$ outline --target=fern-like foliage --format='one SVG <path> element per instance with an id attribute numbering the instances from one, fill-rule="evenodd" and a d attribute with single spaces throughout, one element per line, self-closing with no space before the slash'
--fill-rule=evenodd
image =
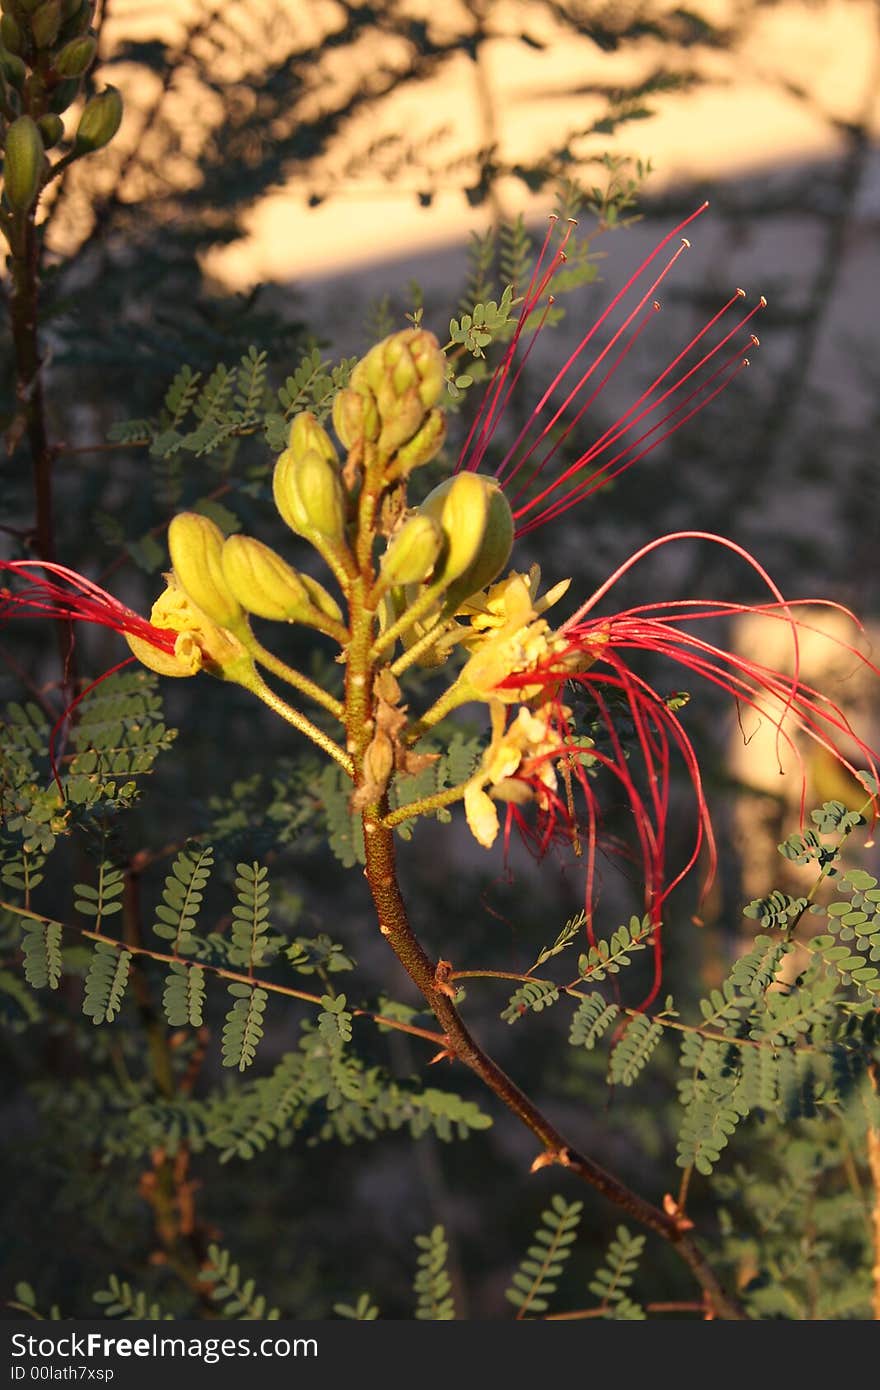
<path id="1" fill-rule="evenodd" d="M 253 864 L 238 863 L 235 883 L 237 900 L 232 910 L 232 940 L 228 955 L 230 964 L 244 966 L 249 973 L 262 964 L 268 947 L 269 886 L 267 869 L 254 860 Z"/>
<path id="2" fill-rule="evenodd" d="M 340 1302 L 333 1305 L 333 1310 L 339 1317 L 350 1320 L 377 1320 L 380 1315 L 378 1306 L 374 1304 L 370 1295 L 366 1292 L 360 1294 L 354 1304 L 348 1304 Z"/>
<path id="3" fill-rule="evenodd" d="M 163 1312 L 159 1303 L 150 1300 L 147 1294 L 139 1290 L 134 1290 L 128 1281 L 119 1279 L 115 1274 L 110 1274 L 107 1283 L 107 1287 L 94 1292 L 92 1296 L 94 1302 L 103 1306 L 105 1317 L 126 1320 L 149 1321 L 172 1320 L 173 1314 Z"/>
<path id="4" fill-rule="evenodd" d="M 228 993 L 236 1000 L 226 1016 L 222 1038 L 222 1062 L 225 1067 L 235 1067 L 242 1073 L 253 1063 L 258 1045 L 263 1035 L 263 1020 L 268 996 L 265 990 L 234 982 L 228 988 Z"/>
<path id="5" fill-rule="evenodd" d="M 416 1272 L 413 1287 L 416 1298 L 415 1319 L 420 1320 L 455 1320 L 454 1302 L 451 1293 L 451 1282 L 447 1270 L 448 1247 L 443 1226 L 438 1224 L 426 1235 L 417 1235 L 414 1240 L 418 1251 Z"/>
<path id="6" fill-rule="evenodd" d="M 32 987 L 37 989 L 47 987 L 56 991 L 60 981 L 62 966 L 61 943 L 63 932 L 59 923 L 48 921 L 37 921 L 22 918 L 21 923 L 25 978 Z"/>
<path id="7" fill-rule="evenodd" d="M 514 1023 L 529 1011 L 540 1012 L 555 1003 L 559 997 L 558 987 L 549 980 L 530 980 L 519 987 L 511 996 L 508 1004 L 501 1014 L 501 1018 L 509 1024 Z"/>
<path id="8" fill-rule="evenodd" d="M 281 1315 L 277 1307 L 268 1307 L 266 1297 L 256 1292 L 255 1280 L 251 1278 L 243 1280 L 239 1265 L 235 1263 L 229 1251 L 211 1243 L 208 1250 L 208 1261 L 199 1275 L 200 1281 L 206 1285 L 211 1298 L 221 1307 L 220 1317 L 244 1320 L 278 1320 Z"/>
<path id="9" fill-rule="evenodd" d="M 649 917 L 632 916 L 629 923 L 621 925 L 609 939 L 600 939 L 586 952 L 581 954 L 578 961 L 578 971 L 581 978 L 600 984 L 609 975 L 616 974 L 631 963 L 633 954 L 643 950 L 652 943 L 654 926 Z"/>
<path id="10" fill-rule="evenodd" d="M 609 1245 L 604 1261 L 594 1275 L 588 1286 L 590 1291 L 601 1300 L 600 1307 L 604 1310 L 606 1318 L 618 1320 L 644 1320 L 646 1315 L 642 1306 L 633 1301 L 627 1292 L 632 1286 L 645 1243 L 644 1236 L 630 1234 L 625 1226 L 619 1225 L 615 1237 Z"/>
<path id="11" fill-rule="evenodd" d="M 577 1236 L 583 1203 L 579 1201 L 568 1203 L 559 1195 L 554 1195 L 549 1208 L 542 1212 L 540 1224 L 535 1232 L 533 1241 L 513 1277 L 505 1296 L 517 1309 L 517 1319 L 546 1312 Z"/>
<path id="12" fill-rule="evenodd" d="M 94 948 L 85 981 L 82 1011 L 96 1025 L 112 1022 L 121 1008 L 128 979 L 131 957 L 130 951 L 118 949 L 103 942 L 97 942 Z"/>
<path id="13" fill-rule="evenodd" d="M 171 1027 L 198 1027 L 202 1026 L 205 994 L 204 970 L 196 965 L 187 965 L 181 962 L 171 962 L 165 983 L 162 999 L 164 1014 Z"/>
<path id="14" fill-rule="evenodd" d="M 178 853 L 166 878 L 162 894 L 162 902 L 156 907 L 153 931 L 160 939 L 172 943 L 172 951 L 176 956 L 191 953 L 196 945 L 195 928 L 214 860 L 212 847 L 208 846 L 202 848 L 194 846 L 185 848 Z"/>
<path id="15" fill-rule="evenodd" d="M 639 1013 L 629 1020 L 621 1037 L 611 1051 L 609 1062 L 609 1081 L 627 1086 L 631 1086 L 645 1067 L 663 1037 L 663 1026 L 658 1020 Z"/>
<path id="16" fill-rule="evenodd" d="M 620 1010 L 616 1003 L 606 1001 L 599 992 L 593 992 L 580 1001 L 570 1023 L 569 1041 L 572 1046 L 581 1047 L 592 1050 L 619 1016 Z"/>
<path id="17" fill-rule="evenodd" d="M 97 885 L 93 886 L 81 883 L 74 885 L 74 904 L 78 912 L 84 916 L 95 918 L 95 930 L 100 930 L 103 919 L 122 911 L 123 904 L 118 900 L 123 894 L 125 885 L 123 871 L 106 862 L 99 864 Z"/>

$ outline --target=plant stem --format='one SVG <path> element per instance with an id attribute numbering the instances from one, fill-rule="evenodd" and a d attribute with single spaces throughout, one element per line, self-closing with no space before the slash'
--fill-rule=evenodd
<path id="1" fill-rule="evenodd" d="M 307 737 L 339 764 L 348 775 L 352 774 L 352 760 L 344 750 L 327 734 L 304 715 L 292 708 L 279 696 L 255 673 L 245 687 L 289 724 Z"/>
<path id="2" fill-rule="evenodd" d="M 319 704 L 338 719 L 342 718 L 343 710 L 342 703 L 309 678 L 273 654 L 251 635 L 246 644 L 250 652 L 260 664 L 284 681 Z"/>
<path id="3" fill-rule="evenodd" d="M 471 1036 L 449 995 L 447 986 L 411 928 L 397 878 L 393 834 L 379 819 L 388 812 L 385 804 L 368 808 L 363 816 L 366 853 L 366 875 L 377 913 L 380 931 L 434 1013 L 442 1029 L 448 1052 L 471 1069 L 510 1111 L 535 1135 L 544 1148 L 547 1162 L 556 1162 L 575 1174 L 639 1222 L 669 1242 L 692 1271 L 720 1319 L 747 1320 L 747 1314 L 739 1302 L 725 1290 L 692 1235 L 673 1216 L 648 1202 L 587 1156 L 576 1151 L 544 1115 Z"/>

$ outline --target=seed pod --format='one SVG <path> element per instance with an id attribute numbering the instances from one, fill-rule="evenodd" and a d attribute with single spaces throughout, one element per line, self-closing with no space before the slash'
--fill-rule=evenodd
<path id="1" fill-rule="evenodd" d="M 84 109 L 76 132 L 74 150 L 79 153 L 90 153 L 107 145 L 120 127 L 123 111 L 122 97 L 116 88 L 109 86 L 103 92 L 90 99 Z"/>
<path id="2" fill-rule="evenodd" d="M 8 52 L 15 55 L 21 55 L 23 42 L 21 30 L 13 14 L 7 12 L 0 20 L 0 40 Z"/>
<path id="3" fill-rule="evenodd" d="M 443 613 L 447 615 L 455 611 L 466 598 L 491 583 L 509 559 L 514 539 L 514 523 L 509 504 L 495 479 L 464 471 L 436 487 L 419 509 L 438 521 L 447 539 L 447 552 L 435 577 L 448 580 L 443 603 Z"/>
<path id="4" fill-rule="evenodd" d="M 308 622 L 313 610 L 309 594 L 299 574 L 269 547 L 249 536 L 233 535 L 226 540 L 222 553 L 223 574 L 232 592 L 245 610 L 270 620 Z"/>
<path id="5" fill-rule="evenodd" d="M 61 117 L 53 113 L 42 116 L 37 123 L 45 149 L 50 148 L 59 142 L 64 136 L 65 128 Z"/>
<path id="6" fill-rule="evenodd" d="M 53 60 L 52 65 L 56 73 L 63 78 L 78 78 L 85 74 L 91 65 L 97 49 L 97 41 L 92 35 L 85 35 L 73 39 L 63 47 Z"/>
<path id="7" fill-rule="evenodd" d="M 207 517 L 196 513 L 179 513 L 171 522 L 168 535 L 169 550 L 176 580 L 188 596 L 212 622 L 234 631 L 247 624 L 242 609 L 224 576 L 221 558 L 225 539 L 218 526 Z"/>
<path id="8" fill-rule="evenodd" d="M 443 533 L 437 521 L 428 515 L 416 513 L 407 520 L 391 541 L 381 561 L 381 573 L 383 581 L 388 587 L 422 583 L 430 576 L 444 543 Z"/>
<path id="9" fill-rule="evenodd" d="M 58 36 L 62 20 L 62 9 L 61 0 L 45 0 L 32 15 L 30 23 L 35 44 L 38 50 L 46 50 L 51 48 Z"/>
<path id="10" fill-rule="evenodd" d="M 7 128 L 4 164 L 4 188 L 6 199 L 13 210 L 20 213 L 29 212 L 37 197 L 46 163 L 42 138 L 35 122 L 27 114 L 19 117 Z"/>

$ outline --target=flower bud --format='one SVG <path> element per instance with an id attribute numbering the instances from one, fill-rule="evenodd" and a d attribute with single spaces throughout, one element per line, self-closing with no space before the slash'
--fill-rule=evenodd
<path id="1" fill-rule="evenodd" d="M 430 411 L 422 426 L 412 438 L 398 449 L 394 460 L 386 472 L 386 480 L 390 482 L 406 476 L 415 469 L 431 461 L 441 449 L 446 437 L 447 428 L 445 415 L 442 410 L 436 409 Z"/>
<path id="2" fill-rule="evenodd" d="M 126 639 L 135 656 L 146 666 L 162 675 L 181 677 L 192 676 L 202 669 L 217 677 L 246 685 L 253 672 L 253 660 L 239 639 L 232 633 L 213 622 L 180 586 L 175 575 L 170 575 L 166 588 L 153 605 L 150 620 L 155 627 L 169 629 L 178 633 L 173 654 L 167 653 L 139 637 L 126 633 Z"/>
<path id="3" fill-rule="evenodd" d="M 378 438 L 380 423 L 375 401 L 371 391 L 365 385 L 363 391 L 350 387 L 341 389 L 334 399 L 332 417 L 335 430 L 343 446 L 349 450 L 366 440 L 372 442 Z"/>
<path id="4" fill-rule="evenodd" d="M 39 190 L 45 165 L 44 145 L 36 123 L 27 115 L 19 116 L 7 129 L 4 165 L 4 188 L 6 199 L 15 212 L 28 212 L 33 205 Z"/>
<path id="5" fill-rule="evenodd" d="M 121 95 L 115 87 L 108 86 L 104 91 L 89 100 L 84 109 L 77 129 L 74 148 L 79 153 L 88 153 L 100 149 L 110 142 L 118 130 L 122 120 L 123 106 Z"/>
<path id="6" fill-rule="evenodd" d="M 82 80 L 78 78 L 71 78 L 60 81 L 50 94 L 48 103 L 50 111 L 54 113 L 63 113 L 75 101 L 79 94 Z"/>
<path id="7" fill-rule="evenodd" d="M 89 7 L 86 0 L 62 0 L 62 10 L 63 22 L 67 22 L 84 10 L 89 11 Z"/>
<path id="8" fill-rule="evenodd" d="M 41 117 L 37 123 L 43 144 L 46 149 L 50 148 L 63 138 L 65 130 L 64 123 L 59 115 L 51 113 Z"/>
<path id="9" fill-rule="evenodd" d="M 56 73 L 64 79 L 78 78 L 85 74 L 94 59 L 97 47 L 97 40 L 91 35 L 84 35 L 73 39 L 63 47 L 53 60 L 52 65 Z"/>
<path id="10" fill-rule="evenodd" d="M 465 599 L 491 582 L 509 559 L 514 539 L 514 523 L 509 504 L 496 480 L 476 473 L 462 472 L 438 485 L 418 509 L 438 521 L 447 539 L 447 551 L 435 579 L 448 580 L 442 609 L 447 615 L 455 611 Z"/>
<path id="11" fill-rule="evenodd" d="M 273 475 L 273 493 L 277 510 L 290 528 L 307 539 L 317 536 L 335 544 L 343 542 L 345 530 L 345 500 L 336 465 L 325 455 L 312 448 L 300 454 L 289 448 L 279 456 Z"/>
<path id="12" fill-rule="evenodd" d="M 222 554 L 223 573 L 232 592 L 246 610 L 266 619 L 278 621 L 298 621 L 311 625 L 326 612 L 315 605 L 303 577 L 275 552 L 257 540 L 247 536 L 233 535 L 226 540 Z M 328 593 L 321 589 L 323 600 L 333 606 L 327 616 L 341 620 L 341 612 Z"/>
<path id="13" fill-rule="evenodd" d="M 51 48 L 57 38 L 62 22 L 62 9 L 61 0 L 45 0 L 32 15 L 30 23 L 33 36 L 37 49 L 42 50 Z"/>
<path id="14" fill-rule="evenodd" d="M 381 561 L 381 575 L 385 585 L 392 586 L 419 584 L 429 578 L 444 542 L 443 533 L 437 521 L 427 515 L 416 513 L 407 519 L 391 541 Z"/>
<path id="15" fill-rule="evenodd" d="M 196 513 L 179 513 L 171 522 L 168 535 L 169 550 L 175 577 L 183 590 L 208 619 L 222 627 L 233 630 L 240 629 L 246 622 L 242 609 L 224 576 L 221 558 L 225 539 L 218 526 L 207 517 Z"/>
<path id="16" fill-rule="evenodd" d="M 445 377 L 445 360 L 433 335 L 422 329 L 407 329 L 388 337 L 373 347 L 357 365 L 352 374 L 351 385 L 358 392 L 367 387 L 375 398 L 381 424 L 378 442 L 383 453 L 390 455 L 411 439 L 420 428 L 427 412 L 439 400 Z"/>
<path id="17" fill-rule="evenodd" d="M 0 71 L 3 77 L 11 86 L 20 91 L 24 85 L 27 75 L 27 69 L 22 59 L 17 54 L 0 47 Z"/>
<path id="18" fill-rule="evenodd" d="M 316 452 L 333 464 L 338 464 L 338 454 L 330 436 L 310 411 L 303 411 L 296 414 L 291 422 L 288 439 L 288 449 L 295 454 L 302 454 L 308 451 Z"/>
<path id="19" fill-rule="evenodd" d="M 0 40 L 7 51 L 15 55 L 21 55 L 23 41 L 21 30 L 13 14 L 4 14 L 0 22 Z"/>
<path id="20" fill-rule="evenodd" d="M 386 787 L 393 771 L 395 763 L 393 742 L 386 731 L 378 729 L 366 749 L 364 757 L 364 767 L 365 775 L 373 791 L 377 792 Z"/>

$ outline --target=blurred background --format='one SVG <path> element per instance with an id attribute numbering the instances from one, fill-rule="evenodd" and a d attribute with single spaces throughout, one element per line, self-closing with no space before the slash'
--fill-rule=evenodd
<path id="1" fill-rule="evenodd" d="M 164 556 L 151 541 L 169 513 L 237 477 L 229 504 L 249 529 L 272 541 L 264 483 L 271 460 L 259 438 L 178 468 L 106 438 L 118 422 L 153 415 L 180 362 L 206 373 L 254 343 L 267 349 L 275 384 L 315 345 L 328 359 L 361 352 L 418 304 L 441 339 L 473 282 L 481 237 L 520 215 L 538 242 L 553 209 L 577 215 L 590 275 L 564 301 L 565 316 L 530 364 L 533 386 L 579 340 L 620 284 L 669 229 L 707 197 L 711 207 L 689 233 L 693 244 L 663 288 L 663 310 L 594 414 L 598 432 L 670 361 L 737 285 L 768 298 L 751 367 L 715 404 L 620 481 L 519 551 L 586 593 L 645 541 L 680 528 L 722 532 L 754 552 L 789 596 L 851 603 L 868 625 L 865 638 L 838 630 L 870 652 L 878 609 L 878 317 L 880 309 L 880 11 L 876 0 L 699 0 L 691 8 L 659 3 L 380 0 L 372 5 L 325 0 L 104 0 L 97 83 L 113 82 L 126 99 L 122 131 L 100 158 L 76 165 L 47 203 L 50 274 L 44 292 L 51 436 L 58 441 L 58 550 L 67 563 L 116 575 L 116 589 L 135 605 L 149 604 Z M 288 1314 L 326 1316 L 328 1301 L 369 1287 L 404 1307 L 412 1234 L 442 1220 L 453 1235 L 459 1301 L 469 1317 L 498 1316 L 502 1287 L 542 1199 L 560 1180 L 541 1174 L 528 1189 L 494 1182 L 496 1161 L 523 1175 L 531 1146 L 499 1121 L 491 1152 L 425 1140 L 415 1150 L 393 1139 L 328 1155 L 263 1154 L 239 1177 L 231 1168 L 203 1173 L 207 1214 L 242 1259 L 263 1260 L 263 1276 Z M 24 1099 L 14 1099 L 18 1143 L 9 1157 L 10 1272 L 30 1279 L 24 1232 L 39 1255 L 46 1293 L 81 1317 L 127 1221 L 133 1270 L 149 1240 L 136 1191 L 109 1170 L 67 1164 Z M 793 777 L 781 784 L 774 751 L 710 699 L 694 705 L 688 728 L 708 754 L 724 852 L 720 882 L 703 915 L 717 932 L 692 927 L 693 894 L 677 908 L 671 963 L 713 984 L 739 946 L 741 900 L 771 887 L 777 842 L 799 801 Z M 528 961 L 579 904 L 580 882 L 567 867 L 516 863 L 517 884 L 455 831 L 419 835 L 405 867 L 431 945 L 463 967 L 501 946 Z M 267 749 L 266 727 L 239 701 L 208 690 L 198 711 L 172 689 L 168 714 L 183 728 L 174 765 L 163 763 L 146 800 L 163 825 L 217 833 L 215 799 Z M 667 1140 L 661 1110 L 644 1106 L 635 1137 L 583 1057 L 565 1055 L 537 1018 L 514 1065 L 583 1141 L 645 1189 Z M 307 835 L 287 849 L 287 889 L 307 899 L 306 922 L 338 934 L 379 986 L 388 987 L 388 963 L 372 939 L 356 872 L 345 887 Z M 687 543 L 644 566 L 620 592 L 630 603 L 656 597 L 758 598 L 760 587 L 726 552 Z M 808 671 L 869 726 L 877 718 L 871 693 L 817 643 Z M 5 458 L 4 519 L 14 528 L 30 518 L 27 477 Z M 749 625 L 726 637 L 761 659 L 785 664 L 776 633 Z M 84 639 L 82 665 L 99 672 L 118 657 L 100 635 Z M 811 767 L 811 795 L 848 797 L 826 766 Z M 609 912 L 636 910 L 636 891 L 627 883 L 609 890 Z M 259 851 L 260 828 L 235 825 L 244 857 Z M 402 1074 L 424 1060 L 395 1040 L 392 1059 Z M 446 927 L 468 904 L 468 939 L 450 943 Z M 598 1242 L 614 1224 L 597 1202 L 589 1211 Z M 23 635 L 16 661 L 47 662 Z M 30 1085 L 30 1061 L 12 1047 L 12 1061 Z M 542 1038 L 559 1069 L 542 1070 Z"/>

